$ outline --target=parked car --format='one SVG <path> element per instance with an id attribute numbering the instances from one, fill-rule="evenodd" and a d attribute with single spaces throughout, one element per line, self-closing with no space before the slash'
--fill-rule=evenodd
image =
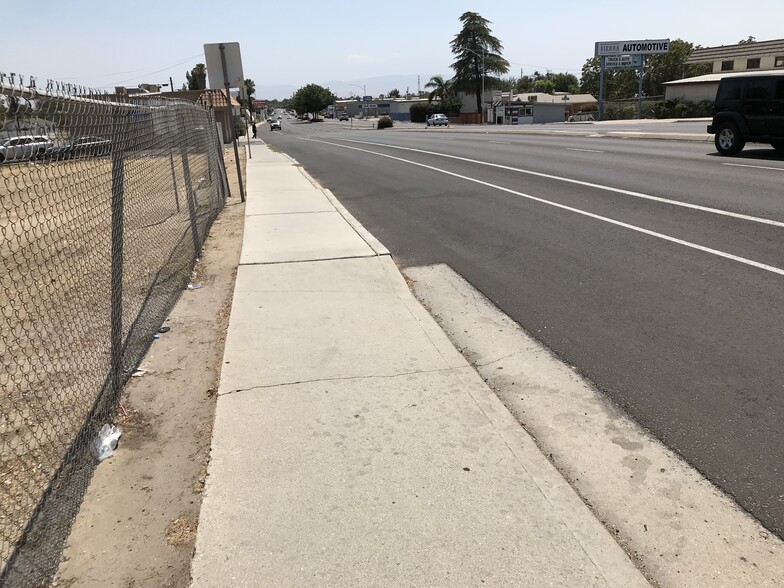
<path id="1" fill-rule="evenodd" d="M 449 126 L 449 121 L 445 114 L 433 114 L 427 119 L 426 124 L 427 122 L 427 127 L 432 126 Z"/>
<path id="2" fill-rule="evenodd" d="M 271 131 L 278 130 L 282 130 L 281 120 L 279 119 L 277 120 L 271 120 L 269 124 L 270 124 L 270 129 Z"/>
<path id="3" fill-rule="evenodd" d="M 54 143 L 48 136 L 42 135 L 27 135 L 0 139 L 0 162 L 23 161 L 40 158 L 45 156 L 51 153 L 54 147 Z"/>
<path id="4" fill-rule="evenodd" d="M 52 151 L 53 158 L 62 159 L 69 159 L 83 157 L 91 157 L 104 156 L 109 154 L 111 150 L 111 140 L 95 136 L 83 136 L 79 137 L 72 137 L 66 140 L 60 145 L 56 146 Z"/>
<path id="5" fill-rule="evenodd" d="M 762 72 L 722 78 L 717 91 L 712 122 L 707 128 L 708 133 L 715 133 L 714 143 L 717 151 L 722 155 L 735 155 L 741 151 L 747 142 L 768 143 L 776 150 L 784 152 L 784 72 Z"/>
<path id="6" fill-rule="evenodd" d="M 349 119 L 349 117 L 347 113 L 344 112 L 339 114 L 339 121 L 348 121 Z"/>

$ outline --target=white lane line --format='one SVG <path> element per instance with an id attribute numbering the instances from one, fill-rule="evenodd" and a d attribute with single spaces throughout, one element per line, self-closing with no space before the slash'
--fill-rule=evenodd
<path id="1" fill-rule="evenodd" d="M 604 151 L 600 150 L 585 149 L 577 148 L 566 148 L 566 150 L 582 152 L 599 153 L 604 153 Z"/>
<path id="2" fill-rule="evenodd" d="M 784 276 L 784 269 L 773 266 L 687 241 L 583 210 L 537 197 L 501 186 L 414 161 L 357 147 L 322 140 L 302 137 L 306 140 L 357 151 L 409 164 L 508 193 L 533 201 L 578 214 L 677 244 L 704 252 Z"/>
<path id="3" fill-rule="evenodd" d="M 784 222 L 747 215 L 664 198 L 651 195 L 583 181 L 553 175 L 489 162 L 424 150 L 372 142 L 348 139 L 340 139 L 347 142 L 388 148 L 414 152 L 467 162 L 544 178 L 612 192 L 634 197 L 682 207 L 700 211 L 784 228 Z"/>
<path id="4" fill-rule="evenodd" d="M 497 141 L 490 140 L 489 143 L 500 144 L 509 145 L 513 144 L 511 142 Z"/>
<path id="5" fill-rule="evenodd" d="M 742 164 L 726 163 L 722 163 L 722 165 L 729 166 L 749 168 L 769 170 L 779 171 L 780 172 L 784 172 L 784 168 L 771 167 L 761 166 Z"/>

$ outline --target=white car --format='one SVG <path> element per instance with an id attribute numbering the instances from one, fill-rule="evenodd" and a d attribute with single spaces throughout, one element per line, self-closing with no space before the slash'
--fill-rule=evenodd
<path id="1" fill-rule="evenodd" d="M 270 121 L 270 130 L 274 131 L 275 130 L 282 130 L 281 120 L 279 118 L 278 120 L 274 120 Z"/>
<path id="2" fill-rule="evenodd" d="M 0 162 L 7 161 L 22 161 L 40 158 L 52 153 L 54 146 L 53 141 L 48 137 L 44 135 L 27 135 L 8 138 L 4 139 L 0 139 Z"/>
<path id="3" fill-rule="evenodd" d="M 434 114 L 429 117 L 426 122 L 427 123 L 427 127 L 432 126 L 449 126 L 449 121 L 445 114 Z"/>

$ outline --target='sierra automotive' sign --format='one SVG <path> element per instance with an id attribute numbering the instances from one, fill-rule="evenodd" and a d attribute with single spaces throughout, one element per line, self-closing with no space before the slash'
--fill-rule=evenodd
<path id="1" fill-rule="evenodd" d="M 659 54 L 668 53 L 670 40 L 668 39 L 662 39 L 658 40 L 635 40 L 625 41 L 597 42 L 595 45 L 595 56 L 625 55 L 636 54 Z"/>

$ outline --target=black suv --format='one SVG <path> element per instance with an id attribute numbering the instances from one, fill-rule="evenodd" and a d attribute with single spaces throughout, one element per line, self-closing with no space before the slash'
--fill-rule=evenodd
<path id="1" fill-rule="evenodd" d="M 708 133 L 715 133 L 715 147 L 721 155 L 734 155 L 740 152 L 747 142 L 769 143 L 778 151 L 784 151 L 784 72 L 761 72 L 757 73 L 723 78 L 719 85 L 716 98 L 712 123 L 707 128 Z"/>

